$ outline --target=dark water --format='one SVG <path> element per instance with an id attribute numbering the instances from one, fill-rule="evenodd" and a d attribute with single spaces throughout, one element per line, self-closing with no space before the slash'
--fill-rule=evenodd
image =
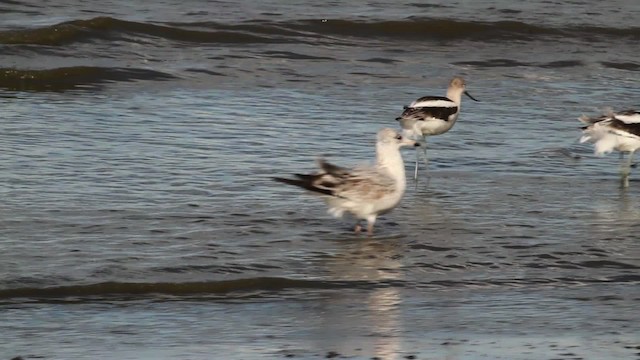
<path id="1" fill-rule="evenodd" d="M 293 358 L 422 359 L 640 359 L 640 174 L 632 171 L 630 189 L 619 190 L 617 155 L 595 158 L 590 147 L 578 144 L 579 114 L 640 106 L 640 4 L 636 1 L 509 2 L 495 1 L 436 3 L 406 2 L 242 2 L 162 1 L 135 4 L 128 1 L 44 3 L 0 0 L 0 196 L 0 356 L 53 359 L 224 359 Z M 453 75 L 462 75 L 479 104 L 464 100 L 461 118 L 450 133 L 430 139 L 430 180 L 411 184 L 399 209 L 380 218 L 374 238 L 352 235 L 350 222 L 331 219 L 320 200 L 270 181 L 271 176 L 311 170 L 315 156 L 323 153 L 342 165 L 369 162 L 376 130 L 393 126 L 402 106 L 422 95 L 442 95 Z"/>

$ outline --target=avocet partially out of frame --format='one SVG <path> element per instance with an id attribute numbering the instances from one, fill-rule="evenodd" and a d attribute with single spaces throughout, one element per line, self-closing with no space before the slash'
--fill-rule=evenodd
<path id="1" fill-rule="evenodd" d="M 414 101 L 409 105 L 405 107 L 403 112 L 400 117 L 395 119 L 399 122 L 406 136 L 418 139 L 421 138 L 421 145 L 424 157 L 426 167 L 428 163 L 426 151 L 426 137 L 430 136 L 443 134 L 451 129 L 457 120 L 460 113 L 461 99 L 463 93 L 474 101 L 478 101 L 467 92 L 465 81 L 460 77 L 454 77 L 450 82 L 446 97 L 438 96 L 424 96 Z M 416 151 L 416 162 L 414 172 L 414 179 L 417 179 L 419 155 Z"/>
<path id="2" fill-rule="evenodd" d="M 580 142 L 589 142 L 594 144 L 595 150 L 595 154 L 600 156 L 614 151 L 620 152 L 621 164 L 621 184 L 623 188 L 629 187 L 629 180 L 630 170 L 634 153 L 640 148 L 640 112 L 635 110 L 626 110 L 619 112 L 611 112 L 595 117 L 591 117 L 583 115 L 578 119 L 587 125 L 582 128 L 583 132 Z M 627 161 L 623 161 L 624 153 L 629 153 Z"/>

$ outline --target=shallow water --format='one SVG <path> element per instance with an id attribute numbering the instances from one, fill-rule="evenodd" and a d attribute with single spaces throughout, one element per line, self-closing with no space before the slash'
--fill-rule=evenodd
<path id="1" fill-rule="evenodd" d="M 638 106 L 638 5 L 632 1 L 512 4 L 495 1 L 433 5 L 374 2 L 320 6 L 302 0 L 284 7 L 276 3 L 166 2 L 146 6 L 114 1 L 95 6 L 69 1 L 45 8 L 36 3 L 11 1 L 0 4 L 1 91 L 0 151 L 0 315 L 0 351 L 6 358 L 237 359 L 347 357 L 361 359 L 628 359 L 639 358 L 640 246 L 635 235 L 640 227 L 639 181 L 634 169 L 629 190 L 619 189 L 617 155 L 595 158 L 590 147 L 578 144 L 580 114 Z M 318 154 L 345 166 L 372 161 L 375 132 L 382 127 L 397 127 L 394 119 L 405 104 L 424 94 L 443 95 L 451 75 L 463 75 L 479 104 L 464 98 L 459 123 L 447 134 L 429 139 L 429 169 L 414 187 L 411 179 L 401 207 L 379 219 L 373 239 L 351 234 L 352 220 L 332 220 L 319 199 L 271 181 L 270 177 L 312 170 Z M 404 151 L 410 173 L 414 152 Z"/>

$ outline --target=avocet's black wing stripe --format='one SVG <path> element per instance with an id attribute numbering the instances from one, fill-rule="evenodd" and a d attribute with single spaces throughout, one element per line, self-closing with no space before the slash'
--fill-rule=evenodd
<path id="1" fill-rule="evenodd" d="M 440 119 L 444 121 L 448 121 L 450 116 L 456 114 L 458 110 L 458 107 L 411 107 L 406 109 L 405 109 L 401 115 L 397 120 L 404 119 L 409 119 L 419 121 L 424 121 L 435 118 L 436 119 Z"/>

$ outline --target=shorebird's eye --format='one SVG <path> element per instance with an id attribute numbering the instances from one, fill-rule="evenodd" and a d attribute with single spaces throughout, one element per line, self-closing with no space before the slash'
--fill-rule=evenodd
<path id="1" fill-rule="evenodd" d="M 395 138 L 398 140 L 402 140 L 402 136 L 401 135 L 397 135 Z"/>

